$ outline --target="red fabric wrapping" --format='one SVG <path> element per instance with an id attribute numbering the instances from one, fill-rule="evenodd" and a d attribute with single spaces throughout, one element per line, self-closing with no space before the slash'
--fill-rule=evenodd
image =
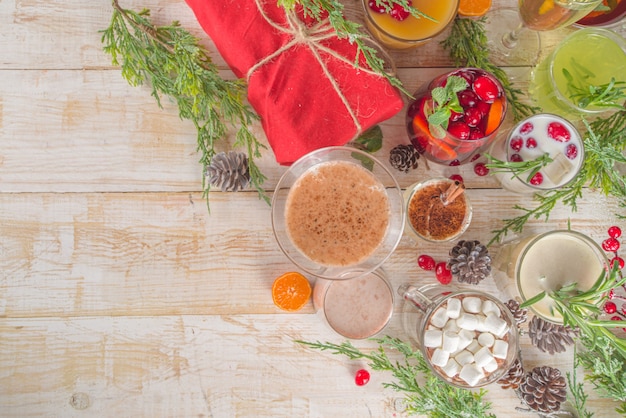
<path id="1" fill-rule="evenodd" d="M 261 0 L 262 13 L 254 0 L 186 0 L 200 24 L 211 38 L 223 57 L 237 77 L 248 78 L 248 101 L 261 117 L 263 127 L 278 164 L 289 164 L 305 154 L 321 147 L 345 144 L 369 128 L 397 114 L 404 105 L 398 92 L 387 80 L 369 71 L 355 68 L 352 64 L 356 55 L 356 46 L 329 33 L 307 32 L 300 38 L 294 29 L 283 9 L 278 7 L 275 0 Z M 309 22 L 307 29 L 314 29 L 314 22 Z M 299 41 L 289 47 L 294 38 Z"/>

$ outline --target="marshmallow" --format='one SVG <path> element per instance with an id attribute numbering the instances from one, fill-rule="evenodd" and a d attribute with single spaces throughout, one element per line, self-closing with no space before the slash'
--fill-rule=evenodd
<path id="1" fill-rule="evenodd" d="M 478 342 L 476 339 L 473 339 L 466 349 L 471 352 L 474 353 L 476 353 L 482 347 Z"/>
<path id="2" fill-rule="evenodd" d="M 477 366 L 482 368 L 492 360 L 494 359 L 493 355 L 488 347 L 482 347 L 481 349 L 477 351 L 474 355 L 474 359 Z"/>
<path id="3" fill-rule="evenodd" d="M 493 357 L 501 359 L 506 359 L 509 345 L 506 341 L 502 340 L 496 340 L 492 348 Z"/>
<path id="4" fill-rule="evenodd" d="M 490 313 L 486 318 L 484 322 L 485 331 L 493 334 L 497 336 L 502 336 L 507 330 L 508 325 L 506 321 L 492 313 Z"/>
<path id="5" fill-rule="evenodd" d="M 478 319 L 475 315 L 466 313 L 462 313 L 456 321 L 456 324 L 462 329 L 473 331 L 475 330 L 477 325 L 478 325 Z"/>
<path id="6" fill-rule="evenodd" d="M 501 314 L 501 312 L 499 308 L 496 303 L 490 300 L 484 300 L 482 304 L 482 313 L 485 315 L 489 315 L 487 314 L 492 313 L 499 317 Z"/>
<path id="7" fill-rule="evenodd" d="M 431 363 L 436 366 L 443 367 L 448 363 L 449 357 L 449 353 L 441 349 L 437 348 L 433 353 L 431 357 Z"/>
<path id="8" fill-rule="evenodd" d="M 461 330 L 454 319 L 450 319 L 452 320 L 448 320 L 446 324 L 443 328 L 444 331 L 449 331 L 454 332 L 458 334 Z"/>
<path id="9" fill-rule="evenodd" d="M 477 340 L 481 346 L 486 347 L 492 347 L 495 341 L 495 338 L 492 333 L 484 332 L 478 336 Z"/>
<path id="10" fill-rule="evenodd" d="M 459 343 L 458 350 L 462 350 L 469 346 L 474 339 L 475 334 L 473 331 L 465 330 L 461 330 L 459 333 Z"/>
<path id="11" fill-rule="evenodd" d="M 431 317 L 430 322 L 433 325 L 439 328 L 443 328 L 448 320 L 447 309 L 443 307 L 440 307 L 435 311 Z"/>
<path id="12" fill-rule="evenodd" d="M 470 386 L 476 386 L 480 380 L 485 376 L 481 368 L 479 368 L 474 364 L 465 364 L 462 368 L 458 376 L 463 380 Z"/>
<path id="13" fill-rule="evenodd" d="M 476 331 L 481 332 L 488 332 L 488 330 L 486 328 L 485 322 L 486 320 L 486 316 L 481 314 L 477 314 L 476 316 L 478 321 L 476 327 Z"/>
<path id="14" fill-rule="evenodd" d="M 432 330 L 428 330 L 424 332 L 424 339 L 423 343 L 425 347 L 436 348 L 441 347 L 442 341 L 443 332 L 440 330 L 434 329 Z"/>
<path id="15" fill-rule="evenodd" d="M 454 358 L 459 365 L 463 366 L 474 362 L 474 354 L 466 350 L 462 350 L 464 351 L 459 352 Z"/>
<path id="16" fill-rule="evenodd" d="M 458 348 L 460 338 L 459 334 L 449 331 L 443 333 L 442 349 L 450 353 L 455 352 Z"/>
<path id="17" fill-rule="evenodd" d="M 447 313 L 449 318 L 454 319 L 458 318 L 460 314 L 462 305 L 460 300 L 455 298 L 450 298 L 447 302 Z"/>
<path id="18" fill-rule="evenodd" d="M 494 357 L 488 363 L 483 366 L 483 368 L 487 373 L 491 373 L 498 369 L 498 364 Z"/>
<path id="19" fill-rule="evenodd" d="M 449 360 L 446 365 L 442 368 L 443 372 L 449 377 L 453 377 L 457 375 L 461 369 L 461 365 L 460 365 L 453 359 L 449 359 Z"/>
<path id="20" fill-rule="evenodd" d="M 477 313 L 481 312 L 482 302 L 482 301 L 479 297 L 469 296 L 464 298 L 463 297 L 462 304 L 463 308 L 466 312 L 473 313 Z"/>

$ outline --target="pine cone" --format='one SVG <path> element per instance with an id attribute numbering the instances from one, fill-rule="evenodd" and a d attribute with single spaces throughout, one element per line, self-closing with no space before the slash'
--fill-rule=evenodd
<path id="1" fill-rule="evenodd" d="M 499 383 L 503 389 L 517 389 L 523 380 L 524 378 L 524 371 L 523 366 L 520 360 L 516 359 L 514 363 L 504 376 L 497 381 L 498 385 Z"/>
<path id="2" fill-rule="evenodd" d="M 211 185 L 221 188 L 221 191 L 238 191 L 242 190 L 248 186 L 250 179 L 247 156 L 243 153 L 239 153 L 234 151 L 229 151 L 228 153 L 222 152 L 215 155 L 206 170 L 206 176 Z"/>
<path id="3" fill-rule="evenodd" d="M 569 326 L 565 326 L 549 322 L 535 315 L 529 324 L 529 334 L 532 344 L 544 352 L 548 352 L 551 354 L 562 352 L 566 350 L 566 345 L 572 345 L 574 342 L 573 337 L 577 336 L 577 331 Z"/>
<path id="4" fill-rule="evenodd" d="M 389 160 L 392 167 L 401 171 L 408 173 L 410 169 L 416 169 L 418 166 L 418 160 L 420 156 L 415 147 L 411 144 L 406 145 L 402 144 L 395 147 L 390 151 L 390 155 Z"/>
<path id="5" fill-rule="evenodd" d="M 449 253 L 450 257 L 448 263 L 451 273 L 456 276 L 459 282 L 463 282 L 471 284 L 477 284 L 489 275 L 491 271 L 491 259 L 487 247 L 483 245 L 478 241 L 470 241 L 460 240 L 456 246 L 451 249 Z"/>
<path id="6" fill-rule="evenodd" d="M 565 401 L 567 392 L 566 381 L 558 369 L 547 366 L 535 367 L 531 372 L 527 374 L 523 382 L 520 386 L 520 390 L 522 398 L 529 407 L 537 411 L 545 413 L 555 412 L 560 410 L 561 403 Z"/>
<path id="7" fill-rule="evenodd" d="M 513 299 L 511 299 L 504 304 L 511 312 L 515 320 L 518 327 L 523 323 L 527 321 L 528 313 L 528 309 L 524 308 L 520 310 L 520 303 Z"/>

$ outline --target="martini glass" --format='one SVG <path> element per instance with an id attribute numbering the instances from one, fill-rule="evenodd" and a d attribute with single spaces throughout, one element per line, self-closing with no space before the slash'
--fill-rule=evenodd
<path id="1" fill-rule="evenodd" d="M 491 40 L 489 45 L 492 60 L 497 65 L 503 66 L 536 65 L 541 51 L 541 44 L 539 32 L 555 30 L 569 25 L 584 17 L 598 6 L 603 0 L 518 0 L 518 8 L 507 8 L 495 9 L 489 13 L 485 26 Z"/>

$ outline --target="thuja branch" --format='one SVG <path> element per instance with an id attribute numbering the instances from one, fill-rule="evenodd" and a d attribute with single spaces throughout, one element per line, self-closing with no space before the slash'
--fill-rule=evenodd
<path id="1" fill-rule="evenodd" d="M 153 26 L 148 9 L 138 12 L 122 8 L 116 0 L 112 0 L 113 12 L 109 27 L 101 32 L 105 52 L 111 55 L 112 63 L 121 66 L 122 75 L 131 86 L 149 85 L 156 102 L 161 108 L 161 96 L 167 96 L 178 105 L 180 119 L 191 120 L 197 131 L 197 148 L 201 155 L 200 161 L 203 167 L 202 180 L 203 193 L 208 207 L 210 186 L 206 178 L 206 170 L 216 152 L 215 147 L 218 141 L 226 139 L 231 127 L 236 130 L 233 146 L 246 148 L 251 182 L 265 201 L 269 203 L 269 199 L 261 186 L 266 177 L 261 173 L 255 161 L 264 145 L 257 140 L 251 131 L 251 126 L 259 117 L 245 101 L 247 84 L 242 79 L 226 80 L 221 77 L 217 67 L 212 61 L 207 50 L 198 44 L 198 40 L 176 22 L 168 26 Z"/>

